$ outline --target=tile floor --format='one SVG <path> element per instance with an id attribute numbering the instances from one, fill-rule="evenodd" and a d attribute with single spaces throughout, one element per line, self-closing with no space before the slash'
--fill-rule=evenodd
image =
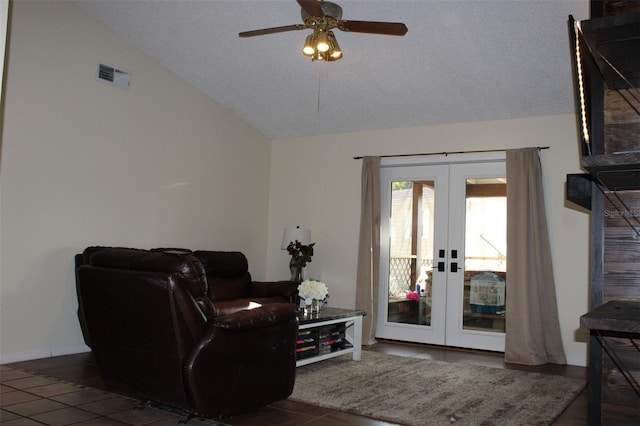
<path id="1" fill-rule="evenodd" d="M 90 353 L 83 353 L 4 365 L 0 366 L 0 424 L 9 426 L 46 425 L 75 425 L 90 426 L 113 425 L 176 425 L 184 419 L 182 415 L 151 407 L 139 408 L 139 401 L 106 392 L 100 379 L 96 366 Z M 208 419 L 191 419 L 188 424 L 193 425 L 242 426 L 297 425 L 320 426 L 389 426 L 390 423 L 301 403 L 283 400 L 251 413 L 218 421 Z M 586 368 L 571 366 L 552 366 L 530 367 L 505 365 L 500 354 L 483 352 L 454 350 L 430 346 L 389 342 L 381 342 L 365 349 L 397 355 L 475 364 L 498 368 L 512 368 L 580 378 L 586 378 Z M 587 424 L 587 393 L 585 389 L 556 422 L 554 426 L 583 426 Z"/>

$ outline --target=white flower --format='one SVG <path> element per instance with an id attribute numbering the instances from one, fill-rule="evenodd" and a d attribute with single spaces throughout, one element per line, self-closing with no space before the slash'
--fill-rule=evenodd
<path id="1" fill-rule="evenodd" d="M 304 299 L 310 298 L 313 299 L 322 300 L 326 298 L 328 294 L 328 289 L 325 283 L 315 280 L 310 279 L 302 282 L 298 287 L 299 296 Z"/>

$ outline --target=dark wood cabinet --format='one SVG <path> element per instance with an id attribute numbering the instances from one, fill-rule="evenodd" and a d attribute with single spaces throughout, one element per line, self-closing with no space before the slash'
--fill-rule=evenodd
<path id="1" fill-rule="evenodd" d="M 589 378 L 589 425 L 636 425 L 640 416 L 640 391 L 637 386 L 640 376 L 640 331 L 633 327 L 617 330 L 597 328 L 612 323 L 613 318 L 605 318 L 609 308 L 620 302 L 630 304 L 630 319 L 640 320 L 640 1 L 591 1 L 591 19 L 579 22 L 569 19 L 569 35 L 572 44 L 577 116 L 580 136 L 579 141 L 583 167 L 588 174 L 567 176 L 567 199 L 591 210 L 590 243 L 590 312 L 583 316 L 581 323 L 591 329 L 588 358 Z"/>

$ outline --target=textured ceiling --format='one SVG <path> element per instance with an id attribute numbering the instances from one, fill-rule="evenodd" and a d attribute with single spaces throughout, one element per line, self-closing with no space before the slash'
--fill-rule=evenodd
<path id="1" fill-rule="evenodd" d="M 573 113 L 574 109 L 567 22 L 569 13 L 579 20 L 588 18 L 588 0 L 447 0 L 335 0 L 343 9 L 343 20 L 404 22 L 409 30 L 404 37 L 335 32 L 344 54 L 343 60 L 331 63 L 313 62 L 301 54 L 301 48 L 309 29 L 240 39 L 238 32 L 301 23 L 299 6 L 295 0 L 118 0 L 94 1 L 80 0 L 73 3 L 272 139 L 311 135 Z M 132 87 L 137 76 L 132 68 Z"/>

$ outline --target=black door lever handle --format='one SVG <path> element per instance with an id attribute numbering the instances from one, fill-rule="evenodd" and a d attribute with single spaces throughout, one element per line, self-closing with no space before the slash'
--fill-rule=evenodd
<path id="1" fill-rule="evenodd" d="M 458 272 L 459 268 L 460 269 L 457 262 L 452 262 L 450 267 L 450 271 L 454 273 Z"/>
<path id="2" fill-rule="evenodd" d="M 445 272 L 445 262 L 443 261 L 439 261 L 436 268 L 435 266 L 433 269 L 437 269 L 438 272 Z"/>

